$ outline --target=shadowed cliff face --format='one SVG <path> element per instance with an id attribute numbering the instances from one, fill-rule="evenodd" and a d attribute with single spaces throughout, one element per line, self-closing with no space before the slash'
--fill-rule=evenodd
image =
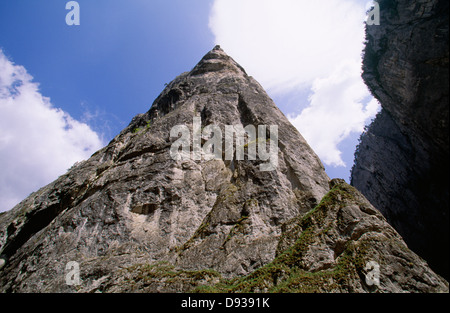
<path id="1" fill-rule="evenodd" d="M 0 215 L 0 292 L 173 292 L 218 290 L 225 291 L 326 291 L 383 292 L 406 291 L 429 292 L 448 291 L 448 283 L 430 269 L 425 262 L 407 248 L 400 236 L 360 194 L 342 181 L 335 181 L 330 185 L 321 162 L 302 137 L 275 105 L 258 83 L 219 47 L 214 47 L 192 71 L 179 76 L 166 87 L 147 113 L 139 115 L 107 146 L 96 153 L 88 160 L 77 165 L 51 184 L 34 193 L 10 211 Z M 208 125 L 216 125 L 222 130 L 228 125 L 245 126 L 278 125 L 278 158 L 274 170 L 263 171 L 259 139 L 235 144 L 233 148 L 244 147 L 246 158 L 242 160 L 222 158 L 211 160 L 189 158 L 175 161 L 171 155 L 171 148 L 179 138 L 170 134 L 176 125 L 185 126 L 192 136 L 197 132 L 206 132 Z M 77 261 L 80 271 L 80 285 L 66 285 L 66 264 Z M 380 268 L 378 288 L 366 283 L 367 262 L 375 262 Z M 257 145 L 260 158 L 248 160 L 252 145 Z M 298 287 L 300 279 L 309 287 L 304 289 Z M 198 129 L 193 125 L 194 118 L 201 120 Z M 201 144 L 207 144 L 207 138 L 200 138 Z"/>
<path id="2" fill-rule="evenodd" d="M 448 278 L 449 256 L 448 252 L 449 236 L 449 128 L 448 86 L 449 82 L 448 62 L 449 58 L 448 38 L 449 16 L 449 2 L 436 0 L 428 1 L 388 1 L 380 0 L 381 26 L 367 26 L 367 43 L 364 56 L 363 77 L 373 94 L 380 102 L 383 109 L 361 139 L 352 173 L 352 184 L 360 190 L 374 206 L 381 211 L 404 238 L 410 248 L 426 259 L 435 270 Z"/>

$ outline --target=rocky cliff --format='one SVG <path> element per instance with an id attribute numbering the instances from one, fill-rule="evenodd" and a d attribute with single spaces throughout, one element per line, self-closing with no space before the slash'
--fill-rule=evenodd
<path id="1" fill-rule="evenodd" d="M 449 74 L 448 70 L 449 54 L 449 2 L 445 0 L 416 1 L 396 0 L 380 0 L 381 16 L 380 25 L 366 26 L 367 41 L 364 58 L 363 77 L 373 94 L 381 102 L 382 110 L 373 123 L 362 137 L 356 156 L 351 181 L 402 235 L 409 247 L 426 259 L 435 270 L 448 278 L 449 262 L 449 149 Z"/>
<path id="2" fill-rule="evenodd" d="M 356 190 L 341 181 L 330 182 L 318 157 L 254 79 L 219 47 L 215 47 L 189 72 L 180 75 L 166 87 L 147 113 L 139 115 L 116 138 L 86 161 L 79 163 L 54 182 L 31 195 L 10 211 L 0 215 L 0 290 L 6 292 L 103 292 L 270 291 L 407 291 L 430 292 L 448 291 L 448 283 L 430 269 L 425 262 L 409 250 L 401 238 Z M 249 129 L 240 141 L 227 145 L 227 127 L 231 125 L 237 130 L 252 124 L 258 130 L 258 138 L 253 137 Z M 67 284 L 67 265 L 76 262 L 80 270 L 80 284 Z M 366 267 L 371 262 L 378 265 L 379 284 L 375 286 L 367 278 L 375 269 Z M 185 135 L 188 140 L 188 151 L 173 149 Z M 275 142 L 278 146 L 268 163 L 266 147 Z M 244 159 L 228 158 L 230 150 L 243 151 Z M 210 159 L 210 147 L 219 153 Z M 203 145 L 203 149 L 196 155 L 196 145 Z M 219 133 L 225 134 L 225 138 L 215 137 Z"/>

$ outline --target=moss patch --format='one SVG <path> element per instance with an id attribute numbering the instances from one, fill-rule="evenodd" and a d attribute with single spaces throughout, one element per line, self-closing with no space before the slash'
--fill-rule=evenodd
<path id="1" fill-rule="evenodd" d="M 283 252 L 278 254 L 274 261 L 258 269 L 249 275 L 229 280 L 222 279 L 218 284 L 196 288 L 194 292 L 218 292 L 222 293 L 249 292 L 300 292 L 304 293 L 323 292 L 344 291 L 351 292 L 355 290 L 355 282 L 361 279 L 364 266 L 368 260 L 366 247 L 371 244 L 356 243 L 350 240 L 346 244 L 343 251 L 338 257 L 333 267 L 315 272 L 306 271 L 302 264 L 302 260 L 310 245 L 319 238 L 327 234 L 335 225 L 331 225 L 334 221 L 328 225 L 324 225 L 330 209 L 338 207 L 348 200 L 353 200 L 352 187 L 340 184 L 334 187 L 315 208 L 302 217 L 295 218 L 293 227 L 281 237 L 280 242 L 288 237 L 297 238 L 291 246 Z"/>
<path id="2" fill-rule="evenodd" d="M 217 280 L 222 276 L 215 271 L 207 269 L 203 270 L 193 271 L 177 269 L 172 265 L 166 262 L 160 262 L 155 264 L 142 264 L 134 265 L 123 270 L 121 274 L 125 278 L 120 284 L 128 291 L 155 291 L 151 288 L 162 288 L 162 292 L 166 291 L 170 292 L 177 291 L 188 291 L 195 287 L 199 287 L 203 284 L 208 284 L 212 281 Z"/>
<path id="3" fill-rule="evenodd" d="M 231 279 L 225 279 L 219 273 L 210 270 L 192 271 L 179 270 L 167 263 L 159 263 L 155 265 L 140 265 L 127 269 L 132 275 L 124 275 L 129 277 L 128 283 L 142 285 L 161 284 L 165 286 L 173 284 L 185 291 L 201 293 L 230 293 L 279 292 L 288 293 L 299 292 L 303 293 L 326 292 L 354 292 L 368 287 L 363 285 L 365 264 L 370 260 L 373 253 L 372 247 L 377 246 L 377 238 L 355 241 L 348 239 L 336 253 L 334 262 L 328 267 L 312 272 L 305 261 L 311 245 L 325 242 L 335 236 L 338 229 L 340 209 L 353 203 L 359 204 L 357 194 L 354 188 L 345 183 L 339 183 L 334 185 L 330 191 L 315 208 L 304 215 L 295 218 L 288 222 L 289 226 L 283 230 L 277 255 L 273 261 L 261 267 L 248 275 Z M 191 245 L 195 239 L 207 235 L 210 227 L 211 216 L 207 216 L 192 238 L 181 249 L 180 253 Z M 241 217 L 231 229 L 224 243 L 225 244 L 236 235 L 244 232 L 249 217 L 243 213 Z M 222 191 L 221 198 L 215 205 L 219 206 L 222 201 L 234 199 L 238 190 L 236 186 L 231 185 L 226 189 Z M 251 199 L 246 202 L 246 206 L 257 205 L 257 199 Z"/>

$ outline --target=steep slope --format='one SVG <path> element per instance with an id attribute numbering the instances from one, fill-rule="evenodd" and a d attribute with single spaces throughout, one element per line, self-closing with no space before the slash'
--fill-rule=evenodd
<path id="1" fill-rule="evenodd" d="M 283 227 L 275 259 L 246 276 L 227 279 L 215 271 L 185 271 L 165 263 L 151 265 L 140 264 L 114 273 L 102 290 L 110 292 L 122 291 L 133 292 L 261 292 L 350 292 L 354 293 L 373 292 L 448 292 L 448 283 L 429 268 L 426 262 L 412 252 L 406 245 L 399 235 L 386 221 L 379 211 L 374 208 L 357 190 L 338 178 L 330 182 L 331 190 L 314 209 L 287 222 Z M 374 269 L 370 264 L 378 265 L 379 275 L 369 276 Z"/>
<path id="2" fill-rule="evenodd" d="M 373 94 L 380 102 L 383 109 L 366 133 L 362 137 L 356 156 L 351 181 L 400 233 L 410 248 L 426 259 L 435 270 L 448 278 L 449 262 L 449 110 L 448 102 L 449 80 L 448 64 L 449 56 L 449 2 L 445 0 L 415 1 L 398 0 L 394 1 L 380 0 L 381 20 L 379 26 L 367 26 L 367 41 L 364 58 L 363 77 Z"/>
<path id="3" fill-rule="evenodd" d="M 328 178 L 320 161 L 305 141 L 279 110 L 258 83 L 218 47 L 204 57 L 192 71 L 181 75 L 171 82 L 153 104 L 149 112 L 135 117 L 129 126 L 107 146 L 54 182 L 35 193 L 0 218 L 0 253 L 6 262 L 0 273 L 1 290 L 14 291 L 65 291 L 71 289 L 64 284 L 64 269 L 69 260 L 79 262 L 84 276 L 91 282 L 106 275 L 114 269 L 138 263 L 167 260 L 189 269 L 211 268 L 228 275 L 246 274 L 273 259 L 283 223 L 302 212 L 306 212 L 316 205 L 328 190 Z M 212 123 L 223 130 L 225 125 L 267 125 L 267 134 L 271 125 L 278 125 L 278 167 L 273 171 L 261 171 L 262 158 L 252 161 L 221 160 L 197 161 L 190 159 L 175 161 L 170 154 L 170 147 L 179 138 L 170 136 L 171 129 L 177 125 L 186 125 L 193 135 L 193 117 L 201 118 L 201 130 Z M 245 220 L 245 232 L 238 232 L 237 227 Z M 246 142 L 246 150 L 257 142 Z"/>
<path id="4" fill-rule="evenodd" d="M 394 260 L 398 263 L 389 278 L 397 282 L 379 291 L 448 291 L 448 284 L 429 269 L 423 261 L 408 250 L 400 238 L 368 204 L 347 203 L 350 207 L 342 226 L 334 221 L 340 213 L 339 195 L 322 198 L 330 191 L 329 180 L 319 159 L 256 81 L 218 47 L 214 47 L 191 72 L 182 74 L 167 86 L 148 112 L 137 116 L 108 146 L 94 154 L 89 160 L 76 165 L 56 181 L 33 194 L 10 211 L 0 216 L 0 252 L 3 265 L 0 270 L 0 290 L 7 292 L 128 292 L 205 291 L 228 286 L 235 280 L 256 275 L 285 255 L 284 251 L 301 244 L 303 253 L 289 256 L 291 272 L 302 271 L 313 273 L 337 266 L 342 255 L 353 243 L 373 252 L 370 258 L 383 254 L 383 258 L 374 258 L 383 266 Z M 196 144 L 208 145 L 213 138 L 209 138 L 209 125 L 215 125 L 226 135 L 227 126 L 264 126 L 256 139 L 249 132 L 247 140 L 235 143 L 232 150 L 244 149 L 245 159 L 227 158 L 230 149 L 224 138 L 215 141 L 214 148 L 225 146 L 216 159 L 207 160 L 207 148 L 196 161 Z M 361 286 L 365 274 L 359 266 L 367 260 L 356 257 L 345 264 L 356 269 L 337 291 L 372 291 Z M 81 285 L 66 285 L 66 265 L 77 261 L 80 269 Z M 180 141 L 180 135 L 190 137 L 189 151 L 174 149 Z M 361 242 L 360 235 L 372 232 L 380 241 Z M 267 159 L 265 147 L 278 142 L 278 150 Z M 411 276 L 410 286 L 396 281 Z M 417 273 L 426 273 L 428 279 L 418 280 Z M 258 150 L 257 158 L 250 160 L 255 146 Z M 278 126 L 278 134 L 273 130 L 271 126 Z M 331 236 L 323 236 L 326 230 Z M 184 155 L 189 158 L 175 159 Z"/>

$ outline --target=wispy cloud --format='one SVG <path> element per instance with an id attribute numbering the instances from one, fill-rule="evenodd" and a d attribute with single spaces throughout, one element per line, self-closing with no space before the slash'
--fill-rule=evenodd
<path id="1" fill-rule="evenodd" d="M 298 99 L 298 106 L 303 108 L 299 115 L 289 115 L 290 119 L 325 163 L 332 166 L 346 166 L 337 145 L 354 132 L 362 132 L 365 122 L 376 114 L 378 105 L 371 96 L 360 76 L 361 60 L 364 38 L 365 3 L 360 0 L 324 0 L 318 1 L 296 0 L 215 0 L 210 16 L 210 27 L 215 36 L 216 41 L 272 94 L 288 94 L 300 89 L 310 89 L 312 94 L 308 99 Z"/>
<path id="2" fill-rule="evenodd" d="M 39 91 L 38 85 L 22 66 L 13 64 L 0 49 L 0 196 L 0 211 L 11 208 L 30 193 L 52 181 L 62 174 L 75 162 L 88 158 L 92 153 L 101 148 L 103 144 L 99 136 L 86 124 L 73 119 L 70 115 L 52 105 L 49 98 L 42 96 Z"/>

